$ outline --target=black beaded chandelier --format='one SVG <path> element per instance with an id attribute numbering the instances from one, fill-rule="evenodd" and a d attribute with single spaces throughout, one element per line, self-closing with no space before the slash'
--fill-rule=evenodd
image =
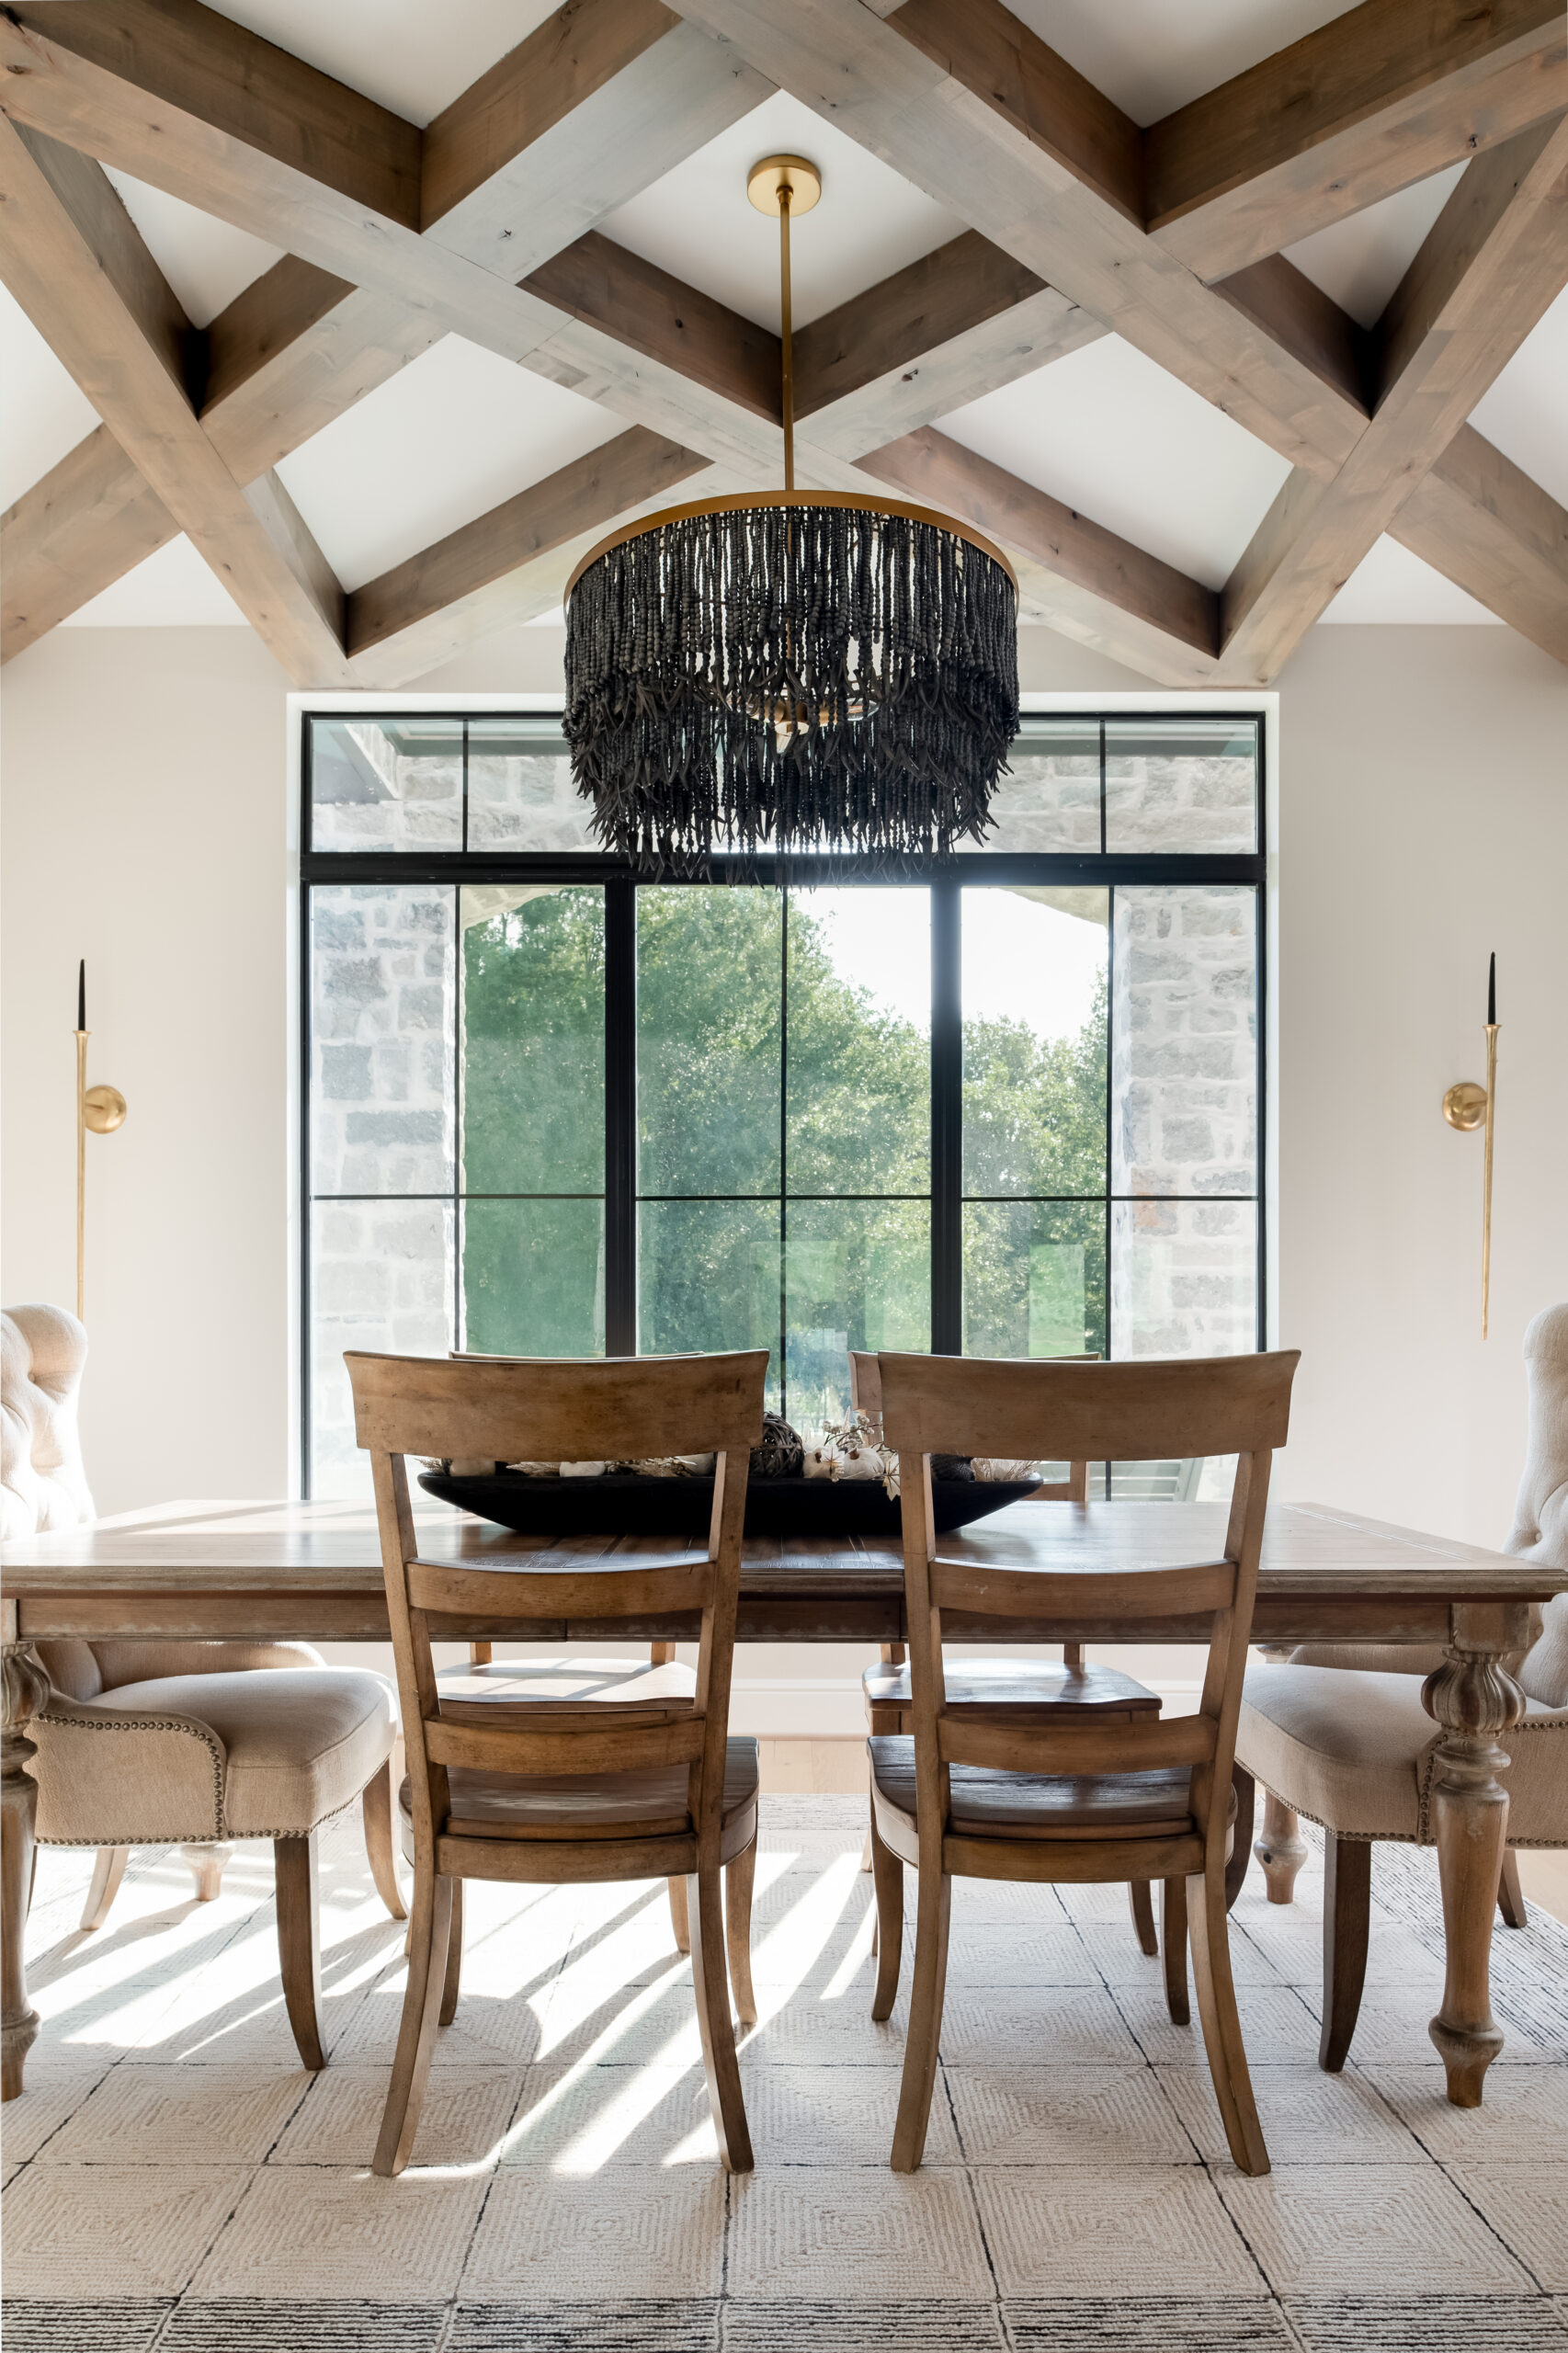
<path id="1" fill-rule="evenodd" d="M 888 869 L 983 838 L 990 801 L 1017 725 L 1017 580 L 1003 552 L 968 527 L 928 508 L 849 493 L 796 492 L 794 481 L 790 220 L 817 203 L 821 177 L 802 158 L 775 155 L 753 167 L 747 194 L 780 222 L 784 490 L 670 507 L 613 533 L 582 559 L 567 588 L 565 731 L 579 791 L 593 802 L 596 838 L 643 872 L 701 873 L 711 852 L 823 852 L 868 858 Z"/>

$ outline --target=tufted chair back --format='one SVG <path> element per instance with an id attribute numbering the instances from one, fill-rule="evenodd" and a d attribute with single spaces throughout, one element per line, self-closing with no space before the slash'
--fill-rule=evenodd
<path id="1" fill-rule="evenodd" d="M 1559 1568 L 1568 1568 L 1568 1302 L 1544 1309 L 1528 1327 L 1523 1343 L 1528 1388 L 1528 1427 L 1526 1461 L 1516 1504 L 1515 1525 L 1505 1543 L 1505 1552 Z M 1518 1681 L 1528 1698 L 1554 1709 L 1568 1709 L 1568 1595 L 1561 1595 L 1543 1605 L 1541 1631 L 1518 1670 Z"/>
<path id="2" fill-rule="evenodd" d="M 33 1302 L 0 1313 L 0 1535 L 8 1540 L 72 1526 L 95 1516 L 83 1462 L 77 1423 L 77 1397 L 88 1345 L 84 1324 L 61 1308 Z"/>

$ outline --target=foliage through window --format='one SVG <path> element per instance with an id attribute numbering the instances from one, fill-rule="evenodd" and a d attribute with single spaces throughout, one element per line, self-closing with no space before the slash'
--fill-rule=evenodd
<path id="1" fill-rule="evenodd" d="M 1260 722 L 1241 718 L 1053 717 L 1026 722 L 986 847 L 899 883 L 801 860 L 743 870 L 718 858 L 708 881 L 642 884 L 592 847 L 555 721 L 432 716 L 306 720 L 306 1445 L 310 1492 L 346 1495 L 362 1486 L 341 1358 L 346 1347 L 551 1355 L 767 1347 L 772 1402 L 808 1428 L 845 1410 L 850 1347 L 944 1348 L 1007 1356 L 1221 1353 L 1260 1346 L 1262 1302 Z"/>

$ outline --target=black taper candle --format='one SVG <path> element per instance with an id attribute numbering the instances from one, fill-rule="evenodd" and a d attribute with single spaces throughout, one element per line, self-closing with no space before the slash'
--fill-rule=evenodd
<path id="1" fill-rule="evenodd" d="M 77 1023 L 78 1031 L 85 1031 L 85 958 L 79 961 Z"/>
<path id="2" fill-rule="evenodd" d="M 1496 1026 L 1495 975 L 1495 952 L 1493 951 L 1490 958 L 1489 972 L 1487 1019 L 1487 1026 Z"/>

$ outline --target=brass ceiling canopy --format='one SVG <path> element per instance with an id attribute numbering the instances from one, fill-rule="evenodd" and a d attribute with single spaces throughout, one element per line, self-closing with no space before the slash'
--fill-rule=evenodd
<path id="1" fill-rule="evenodd" d="M 847 853 L 891 870 L 984 837 L 991 797 L 1017 724 L 1017 582 L 1006 558 L 987 539 L 937 511 L 869 494 L 795 490 L 790 226 L 822 197 L 821 173 L 804 157 L 773 154 L 754 165 L 745 186 L 750 203 L 779 222 L 783 491 L 689 502 L 612 531 L 582 560 L 567 586 L 566 733 L 579 791 L 593 801 L 598 839 L 645 873 L 703 873 L 713 850 Z"/>

